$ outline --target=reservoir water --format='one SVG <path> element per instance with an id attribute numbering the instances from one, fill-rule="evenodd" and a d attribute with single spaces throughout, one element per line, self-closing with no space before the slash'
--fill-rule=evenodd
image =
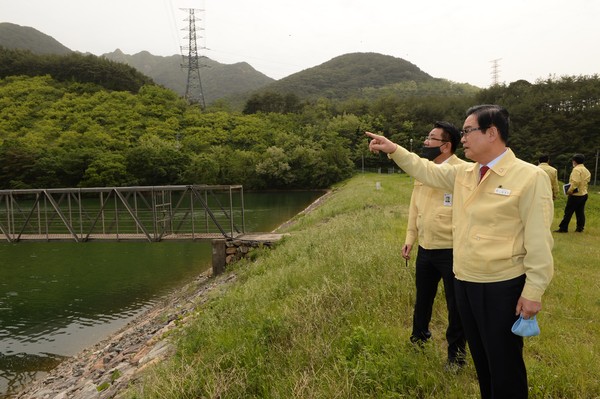
<path id="1" fill-rule="evenodd" d="M 0 398 L 6 398 L 36 378 L 42 377 L 65 357 L 71 356 L 109 336 L 152 305 L 156 300 L 189 281 L 210 267 L 212 252 L 210 241 L 148 243 L 141 242 L 41 243 L 0 243 Z M 292 192 L 244 193 L 246 232 L 266 232 L 271 231 L 304 209 L 323 193 L 316 191 L 296 191 Z"/>

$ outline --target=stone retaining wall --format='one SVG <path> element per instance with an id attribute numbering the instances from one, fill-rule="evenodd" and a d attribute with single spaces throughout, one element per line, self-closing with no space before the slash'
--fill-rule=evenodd
<path id="1" fill-rule="evenodd" d="M 270 248 L 284 236 L 283 234 L 265 233 L 256 233 L 258 234 L 246 235 L 233 239 L 217 239 L 212 241 L 212 267 L 213 275 L 222 274 L 225 270 L 226 266 L 239 260 L 247 256 L 253 250 L 257 248 L 268 247 Z"/>

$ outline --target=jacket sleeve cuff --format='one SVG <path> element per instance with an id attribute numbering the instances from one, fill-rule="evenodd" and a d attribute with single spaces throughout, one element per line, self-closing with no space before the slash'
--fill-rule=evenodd
<path id="1" fill-rule="evenodd" d="M 526 283 L 523 289 L 521 296 L 531 301 L 541 302 L 542 297 L 544 292 L 545 291 L 539 288 L 538 288 Z"/>

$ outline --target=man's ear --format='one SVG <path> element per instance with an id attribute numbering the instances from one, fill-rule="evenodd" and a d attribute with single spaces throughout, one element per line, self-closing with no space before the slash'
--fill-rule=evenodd
<path id="1" fill-rule="evenodd" d="M 494 126 L 492 126 L 487 129 L 487 133 L 489 137 L 489 141 L 491 142 L 496 141 L 500 137 L 498 129 Z"/>

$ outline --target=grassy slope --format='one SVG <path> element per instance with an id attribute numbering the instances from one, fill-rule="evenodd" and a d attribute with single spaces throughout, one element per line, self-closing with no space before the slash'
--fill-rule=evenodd
<path id="1" fill-rule="evenodd" d="M 254 261 L 241 261 L 231 272 L 237 274 L 237 281 L 198 309 L 197 316 L 179 331 L 178 357 L 150 370 L 142 384 L 129 392 L 129 397 L 149 398 L 477 398 L 479 392 L 472 363 L 457 375 L 445 372 L 446 348 L 444 337 L 446 318 L 443 296 L 438 294 L 432 322 L 433 342 L 422 351 L 417 351 L 408 343 L 414 297 L 414 263 L 406 265 L 400 254 L 412 184 L 407 175 L 358 175 L 338 186 L 324 203 L 286 228 L 293 235 L 279 244 L 276 250 L 260 252 Z M 584 234 L 557 235 L 555 246 L 555 278 L 544 299 L 544 309 L 539 318 L 542 335 L 526 340 L 525 352 L 532 398 L 600 398 L 600 325 L 600 251 L 598 243 L 600 232 L 600 196 L 596 191 L 588 202 L 588 226 Z M 564 208 L 564 197 L 556 203 L 556 226 Z M 375 190 L 375 181 L 381 181 L 382 190 Z"/>

